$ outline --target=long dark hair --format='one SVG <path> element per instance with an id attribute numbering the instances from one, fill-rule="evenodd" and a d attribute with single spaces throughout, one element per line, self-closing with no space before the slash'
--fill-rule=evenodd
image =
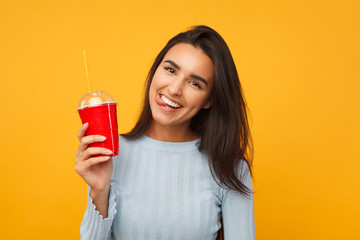
<path id="1" fill-rule="evenodd" d="M 203 50 L 212 60 L 214 64 L 214 85 L 211 94 L 212 107 L 200 110 L 193 118 L 189 127 L 201 137 L 199 150 L 207 154 L 209 161 L 209 167 L 214 178 L 220 186 L 235 190 L 248 197 L 252 192 L 243 182 L 243 178 L 245 174 L 240 167 L 242 162 L 246 163 L 252 176 L 251 168 L 253 152 L 253 148 L 247 115 L 247 106 L 243 94 L 235 65 L 229 49 L 222 37 L 214 30 L 206 26 L 201 25 L 194 27 L 187 31 L 179 34 L 172 38 L 161 51 L 156 58 L 148 74 L 147 78 L 145 95 L 142 112 L 134 128 L 128 133 L 122 135 L 128 139 L 136 139 L 145 133 L 149 128 L 152 121 L 152 115 L 149 102 L 149 91 L 152 80 L 156 70 L 171 47 L 179 43 L 186 43 Z"/>

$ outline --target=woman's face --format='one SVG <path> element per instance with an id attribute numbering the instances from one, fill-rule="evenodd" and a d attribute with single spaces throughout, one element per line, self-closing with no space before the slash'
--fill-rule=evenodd
<path id="1" fill-rule="evenodd" d="M 188 128 L 192 117 L 200 110 L 211 106 L 210 94 L 213 86 L 214 76 L 214 65 L 212 61 L 200 48 L 196 48 L 190 44 L 180 43 L 171 48 L 164 57 L 157 69 L 153 77 L 149 92 L 149 101 L 154 122 L 163 126 L 180 126 Z"/>

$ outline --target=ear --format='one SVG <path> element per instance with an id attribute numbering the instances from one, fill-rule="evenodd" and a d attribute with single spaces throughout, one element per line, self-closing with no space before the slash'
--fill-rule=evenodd
<path id="1" fill-rule="evenodd" d="M 203 109 L 209 109 L 212 105 L 212 101 L 210 98 L 205 105 L 204 104 Z"/>

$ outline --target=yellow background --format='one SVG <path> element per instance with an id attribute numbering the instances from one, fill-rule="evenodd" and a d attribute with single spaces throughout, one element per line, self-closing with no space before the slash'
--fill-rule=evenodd
<path id="1" fill-rule="evenodd" d="M 94 88 L 110 92 L 118 102 L 119 132 L 125 132 L 133 126 L 140 105 L 144 80 L 155 56 L 172 36 L 195 24 L 206 24 L 217 30 L 227 41 L 234 57 L 249 106 L 252 120 L 251 126 L 255 144 L 254 182 L 255 190 L 255 214 L 257 239 L 360 239 L 359 224 L 360 210 L 359 103 L 360 83 L 359 64 L 360 60 L 359 41 L 360 10 L 358 1 L 316 1 L 312 0 L 264 1 L 241 0 L 237 1 L 82 1 L 14 1 L 0 0 L 0 128 L 1 172 L 0 177 L 1 239 L 78 239 L 80 223 L 85 209 L 86 185 L 75 172 L 75 155 L 78 144 L 76 134 L 81 124 L 76 111 L 78 100 L 87 90 L 82 53 L 82 49 L 87 49 L 90 72 Z"/>

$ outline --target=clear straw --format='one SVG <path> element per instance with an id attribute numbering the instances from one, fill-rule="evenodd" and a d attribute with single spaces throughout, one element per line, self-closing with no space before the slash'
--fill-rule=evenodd
<path id="1" fill-rule="evenodd" d="M 89 73 L 87 59 L 86 51 L 84 49 L 83 52 L 85 66 L 86 76 L 88 87 L 89 94 L 91 91 L 91 86 L 90 82 Z"/>

